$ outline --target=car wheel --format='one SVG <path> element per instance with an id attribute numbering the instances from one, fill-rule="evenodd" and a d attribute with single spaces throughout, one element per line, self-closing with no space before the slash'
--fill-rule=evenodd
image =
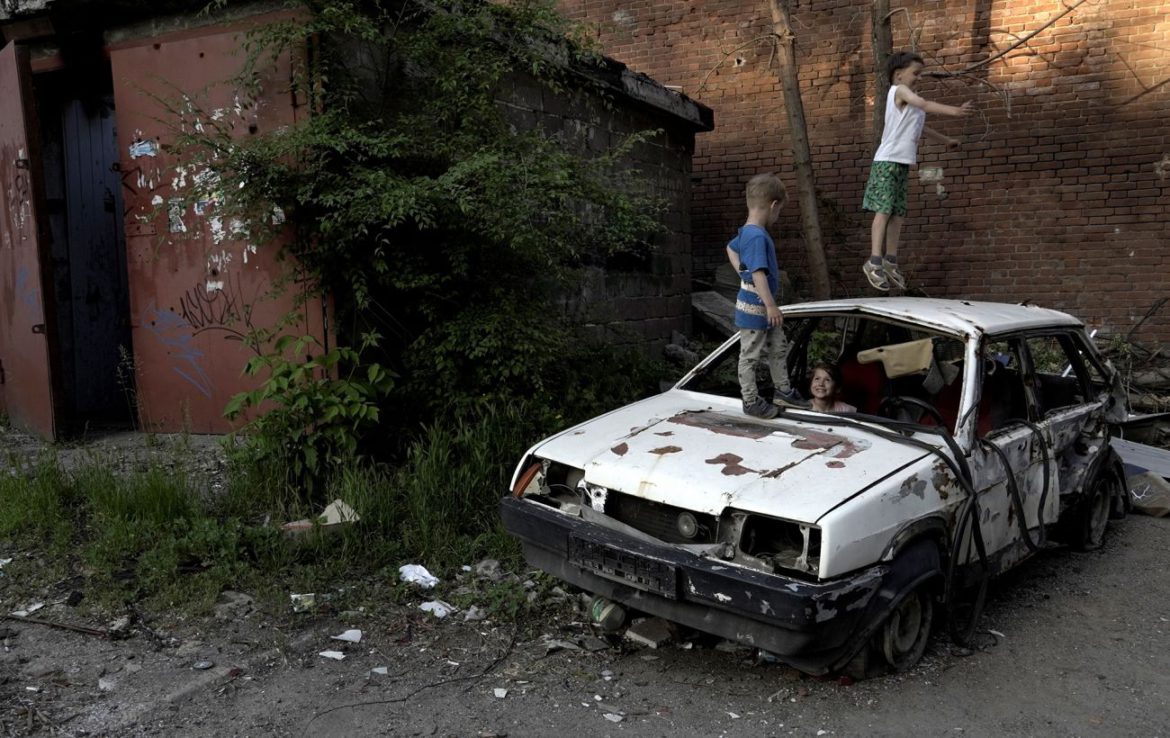
<path id="1" fill-rule="evenodd" d="M 904 598 L 892 612 L 879 633 L 879 641 L 883 655 L 891 668 L 897 672 L 903 672 L 913 667 L 922 657 L 929 639 L 933 622 L 933 596 L 927 587 L 920 587 Z"/>
<path id="2" fill-rule="evenodd" d="M 1113 511 L 1114 500 L 1123 489 L 1115 472 L 1107 466 L 1096 477 L 1082 506 L 1081 512 L 1075 522 L 1074 545 L 1078 550 L 1087 551 L 1098 549 L 1103 545 L 1111 515 Z"/>

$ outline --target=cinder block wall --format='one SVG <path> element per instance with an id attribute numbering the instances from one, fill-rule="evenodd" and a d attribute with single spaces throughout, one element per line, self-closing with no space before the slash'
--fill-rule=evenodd
<path id="1" fill-rule="evenodd" d="M 567 309 L 596 336 L 614 344 L 643 347 L 650 355 L 659 355 L 674 331 L 689 332 L 691 324 L 692 239 L 691 228 L 691 161 L 695 145 L 695 133 L 685 122 L 615 92 L 607 100 L 583 89 L 555 94 L 526 79 L 515 80 L 503 102 L 514 125 L 524 128 L 538 126 L 550 134 L 560 136 L 565 145 L 596 154 L 622 142 L 628 135 L 651 130 L 660 132 L 634 146 L 625 159 L 627 167 L 640 171 L 652 194 L 666 204 L 661 215 L 662 231 L 647 235 L 648 248 L 642 257 L 614 259 L 584 268 L 578 292 L 564 296 Z"/>
<path id="2" fill-rule="evenodd" d="M 901 5 L 891 18 L 895 50 L 916 44 L 931 69 L 958 71 L 982 62 L 1034 31 L 1039 31 L 1026 45 L 957 79 L 922 79 L 917 90 L 927 98 L 953 104 L 972 99 L 980 113 L 965 120 L 929 116 L 927 124 L 964 142 L 954 153 L 926 141 L 920 148 L 920 168 L 942 168 L 939 182 L 922 182 L 914 175 L 903 253 L 913 285 L 934 296 L 1030 301 L 1072 312 L 1106 333 L 1127 332 L 1159 298 L 1170 295 L 1170 124 L 1170 32 L 1165 3 L 1155 0 L 1059 3 L 1048 0 L 925 0 Z M 771 42 L 769 4 L 764 0 L 561 0 L 564 11 L 589 24 L 607 54 L 715 109 L 716 131 L 699 136 L 694 162 L 694 265 L 696 279 L 705 279 L 722 260 L 722 246 L 743 216 L 742 183 L 755 172 L 778 170 L 795 193 L 789 135 Z M 801 80 L 836 296 L 866 292 L 859 266 L 868 249 L 868 218 L 859 208 L 871 154 L 872 66 L 868 0 L 791 1 Z M 780 224 L 782 261 L 790 268 L 798 289 L 807 281 L 797 206 L 791 203 Z M 1147 341 L 1170 341 L 1170 307 L 1147 321 L 1136 336 Z"/>

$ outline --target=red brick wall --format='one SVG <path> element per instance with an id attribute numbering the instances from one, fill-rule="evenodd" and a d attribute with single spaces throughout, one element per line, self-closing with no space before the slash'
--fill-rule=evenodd
<path id="1" fill-rule="evenodd" d="M 1162 0 L 1118 0 L 1062 3 L 1055 0 L 921 0 L 892 16 L 895 49 L 910 47 L 913 34 L 930 70 L 957 70 L 986 59 L 1047 23 L 1072 5 L 1075 9 L 1039 32 L 1025 45 L 963 79 L 923 78 L 917 89 L 925 98 L 953 104 L 972 99 L 980 112 L 965 120 L 930 115 L 926 124 L 963 142 L 956 152 L 924 140 L 919 149 L 919 167 L 943 167 L 941 183 L 921 183 L 912 171 L 910 211 L 903 235 L 902 258 L 914 286 L 933 296 L 1033 302 L 1070 311 L 1106 333 L 1126 332 L 1158 298 L 1169 295 L 1170 243 L 1170 26 Z M 770 42 L 770 11 L 766 0 L 561 0 L 565 11 L 588 24 L 605 53 L 715 109 L 716 131 L 699 136 L 694 161 L 694 277 L 704 280 L 723 259 L 722 247 L 743 217 L 742 185 L 753 173 L 777 169 L 796 195 L 786 119 Z M 869 3 L 858 0 L 792 0 L 792 17 L 817 181 L 826 205 L 821 214 L 835 296 L 854 295 L 867 291 L 859 267 L 869 248 L 869 218 L 859 207 L 871 155 L 872 67 Z M 779 225 L 781 256 L 799 289 L 807 281 L 795 196 Z M 1170 307 L 1147 322 L 1138 335 L 1143 340 L 1170 341 Z"/>

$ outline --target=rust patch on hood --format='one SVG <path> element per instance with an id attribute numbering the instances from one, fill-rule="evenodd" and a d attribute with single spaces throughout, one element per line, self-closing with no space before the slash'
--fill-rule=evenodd
<path id="1" fill-rule="evenodd" d="M 680 413 L 670 418 L 669 422 L 708 430 L 714 433 L 758 440 L 778 432 L 795 437 L 791 446 L 802 450 L 823 451 L 833 450 L 831 457 L 837 459 L 846 459 L 870 447 L 866 441 L 855 441 L 839 435 L 788 424 L 776 423 L 767 423 L 715 413 L 701 411 Z"/>
<path id="2" fill-rule="evenodd" d="M 660 455 L 663 455 L 675 453 L 682 451 L 681 447 L 673 446 L 665 446 L 655 449 L 651 450 L 649 453 Z"/>
<path id="3" fill-rule="evenodd" d="M 714 433 L 754 439 L 762 439 L 772 434 L 777 428 L 772 425 L 752 421 L 745 418 L 737 418 L 729 416 L 704 412 L 684 412 L 670 418 L 669 422 L 708 430 Z"/>
<path id="4" fill-rule="evenodd" d="M 831 468 L 842 468 L 846 465 L 842 462 L 837 460 L 834 460 L 826 462 L 826 467 Z"/>
<path id="5" fill-rule="evenodd" d="M 960 488 L 953 474 L 947 466 L 940 461 L 933 464 L 933 472 L 932 483 L 941 499 L 947 500 L 952 492 L 958 493 Z"/>
<path id="6" fill-rule="evenodd" d="M 722 474 L 732 476 L 737 476 L 756 471 L 741 465 L 742 457 L 729 453 L 725 453 L 711 459 L 707 459 L 705 463 L 712 464 L 723 464 Z"/>
<path id="7" fill-rule="evenodd" d="M 899 489 L 898 493 L 900 498 L 904 498 L 912 494 L 925 500 L 926 480 L 914 476 L 905 479 Z"/>
<path id="8" fill-rule="evenodd" d="M 627 453 L 629 448 L 627 443 L 623 443 L 620 444 L 611 448 L 611 451 L 615 454 L 619 456 L 623 456 Z"/>
<path id="9" fill-rule="evenodd" d="M 656 432 L 655 435 L 660 436 L 666 437 L 673 436 L 675 432 L 671 431 L 667 431 L 663 432 Z"/>
<path id="10" fill-rule="evenodd" d="M 799 437 L 791 444 L 796 448 L 804 450 L 824 450 L 837 449 L 830 455 L 836 459 L 843 459 L 851 457 L 869 447 L 865 444 L 860 444 L 842 436 L 824 432 L 804 429 L 796 427 L 782 426 L 781 428 L 784 432 Z"/>

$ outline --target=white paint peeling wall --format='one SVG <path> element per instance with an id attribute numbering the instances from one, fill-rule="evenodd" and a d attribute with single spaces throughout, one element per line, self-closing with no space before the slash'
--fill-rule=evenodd
<path id="1" fill-rule="evenodd" d="M 44 10 L 51 4 L 52 0 L 8 0 L 8 2 L 0 3 L 0 20 L 4 20 Z"/>

